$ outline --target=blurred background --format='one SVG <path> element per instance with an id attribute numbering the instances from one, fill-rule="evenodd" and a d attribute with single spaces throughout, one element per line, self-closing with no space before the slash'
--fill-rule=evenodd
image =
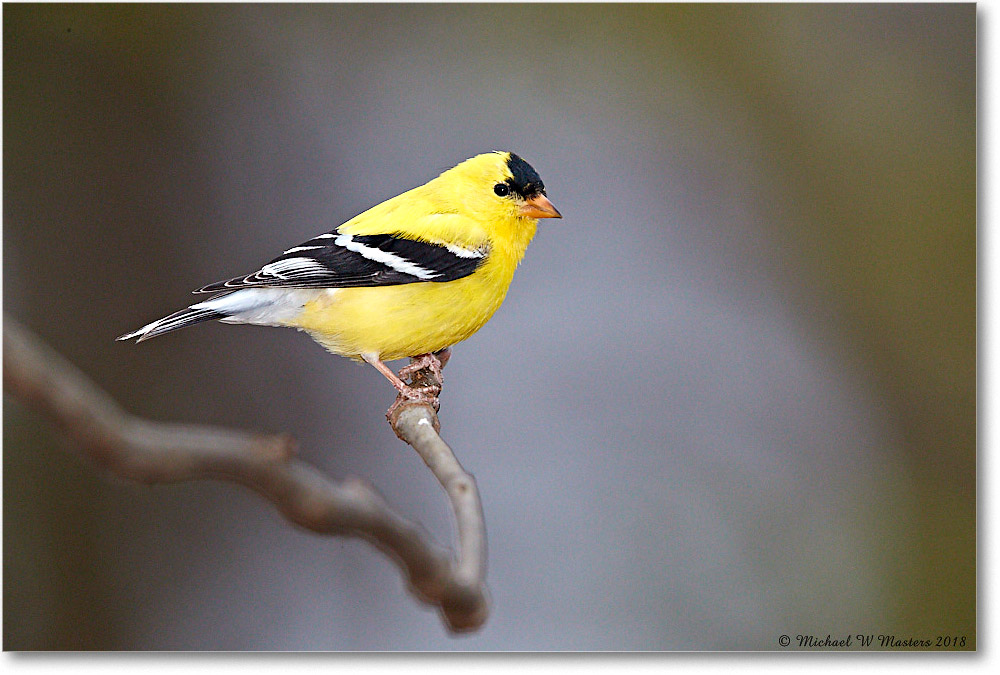
<path id="1" fill-rule="evenodd" d="M 893 634 L 902 639 L 964 636 L 975 647 L 976 289 L 976 6 L 968 5 L 531 5 L 419 6 L 5 5 L 3 12 L 3 306 L 139 416 L 294 433 L 303 457 L 335 477 L 364 476 L 398 509 L 448 544 L 452 530 L 447 499 L 415 453 L 397 440 L 383 418 L 394 392 L 374 370 L 331 356 L 296 331 L 210 324 L 134 346 L 113 338 L 189 303 L 193 287 L 252 270 L 283 251 L 479 152 L 510 148 L 538 169 L 565 220 L 543 222 L 501 310 L 481 332 L 455 349 L 443 397 L 443 432 L 481 488 L 489 535 L 492 617 L 476 635 L 450 637 L 434 612 L 410 599 L 393 564 L 361 541 L 317 537 L 289 525 L 256 494 L 217 482 L 145 487 L 107 476 L 78 456 L 48 421 L 4 396 L 4 649 L 387 650 L 776 649 L 779 634 Z"/>

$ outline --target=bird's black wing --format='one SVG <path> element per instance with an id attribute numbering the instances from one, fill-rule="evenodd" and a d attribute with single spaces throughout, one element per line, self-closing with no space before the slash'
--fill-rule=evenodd
<path id="1" fill-rule="evenodd" d="M 196 293 L 255 287 L 337 288 L 396 285 L 426 281 L 435 282 L 453 281 L 472 274 L 485 259 L 488 251 L 484 249 L 467 249 L 450 245 L 440 245 L 389 235 L 346 235 L 335 231 L 317 237 L 288 250 L 252 274 L 214 283 L 197 289 Z"/>

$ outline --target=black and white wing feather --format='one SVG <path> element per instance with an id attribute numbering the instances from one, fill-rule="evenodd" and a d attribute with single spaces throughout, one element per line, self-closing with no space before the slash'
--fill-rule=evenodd
<path id="1" fill-rule="evenodd" d="M 434 282 L 452 281 L 472 274 L 484 260 L 488 252 L 484 249 L 468 249 L 450 245 L 440 245 L 389 235 L 348 235 L 334 231 L 320 236 L 288 250 L 253 274 L 207 285 L 195 291 L 197 293 L 256 287 L 321 288 L 339 288 L 395 285 L 427 281 Z"/>
<path id="2" fill-rule="evenodd" d="M 388 235 L 346 235 L 335 231 L 320 236 L 286 251 L 253 274 L 207 285 L 194 292 L 218 293 L 212 297 L 119 337 L 119 341 L 136 338 L 141 341 L 187 326 L 215 319 L 228 322 L 267 325 L 286 325 L 284 321 L 300 312 L 307 299 L 302 295 L 309 289 L 396 285 L 419 282 L 446 282 L 469 276 L 483 263 L 489 251 L 485 249 L 468 249 L 446 244 L 439 245 Z"/>

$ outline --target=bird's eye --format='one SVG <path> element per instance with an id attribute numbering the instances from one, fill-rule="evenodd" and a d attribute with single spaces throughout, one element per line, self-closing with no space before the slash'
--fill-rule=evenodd
<path id="1" fill-rule="evenodd" d="M 510 194 L 510 188 L 507 184 L 503 183 L 499 183 L 494 186 L 494 190 L 495 194 L 502 197 L 506 196 Z"/>

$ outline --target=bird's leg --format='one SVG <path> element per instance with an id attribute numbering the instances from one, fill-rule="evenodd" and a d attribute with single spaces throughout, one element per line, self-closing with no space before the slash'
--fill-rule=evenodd
<path id="1" fill-rule="evenodd" d="M 386 415 L 391 419 L 393 414 L 402 405 L 408 401 L 429 403 L 436 412 L 440 407 L 439 396 L 443 379 L 442 369 L 452 355 L 449 347 L 433 353 L 422 354 L 411 358 L 411 363 L 400 370 L 398 376 L 375 354 L 362 355 L 363 359 L 382 373 L 400 393 Z M 407 378 L 411 379 L 409 385 L 405 382 Z"/>
<path id="2" fill-rule="evenodd" d="M 452 352 L 450 346 L 433 353 L 438 358 L 440 366 L 440 370 L 444 368 L 450 359 Z"/>
<path id="3" fill-rule="evenodd" d="M 375 354 L 361 354 L 362 359 L 374 367 L 387 378 L 399 392 L 401 399 L 432 403 L 437 404 L 437 395 L 440 391 L 440 386 L 421 386 L 417 387 L 407 384 L 382 361 Z"/>
<path id="4" fill-rule="evenodd" d="M 382 361 L 377 356 L 363 354 L 361 358 L 374 367 L 387 378 L 400 393 L 407 398 L 418 400 L 426 399 L 426 394 L 430 393 L 433 388 L 429 386 L 421 387 L 413 387 L 405 382 Z"/>

